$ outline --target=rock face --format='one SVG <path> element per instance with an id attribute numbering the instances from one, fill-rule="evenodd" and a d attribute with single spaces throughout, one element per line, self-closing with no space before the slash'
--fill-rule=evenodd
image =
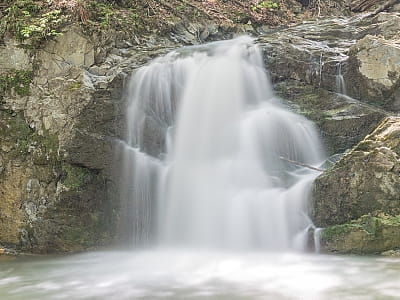
<path id="1" fill-rule="evenodd" d="M 301 25 L 273 32 L 264 33 L 259 38 L 265 53 L 265 63 L 271 74 L 271 78 L 275 83 L 291 79 L 331 91 L 345 94 L 361 101 L 379 106 L 391 111 L 400 111 L 400 95 L 399 50 L 400 16 L 394 13 L 382 13 L 373 18 L 327 19 L 312 23 L 305 22 Z M 337 82 L 342 75 L 342 83 L 346 91 L 338 87 Z"/>
<path id="2" fill-rule="evenodd" d="M 16 69 L 18 70 L 25 69 L 30 66 L 31 61 L 29 56 L 26 50 L 20 48 L 15 40 L 11 39 L 6 39 L 3 46 L 0 46 L 0 65 L 2 71 L 8 70 L 12 70 Z"/>
<path id="3" fill-rule="evenodd" d="M 311 120 L 314 121 L 320 130 L 328 155 L 340 153 L 352 148 L 368 134 L 374 130 L 387 115 L 385 111 L 363 103 L 351 98 L 322 89 L 315 88 L 309 85 L 300 84 L 296 81 L 286 81 L 281 83 L 276 84 L 274 88 L 277 94 L 286 100 L 291 108 Z"/>
<path id="4" fill-rule="evenodd" d="M 400 44 L 398 40 L 387 40 L 383 38 L 368 35 L 359 41 L 355 45 L 350 48 L 350 53 L 349 64 L 353 66 L 349 70 L 348 78 L 351 78 L 351 83 L 349 86 L 349 93 L 359 99 L 364 99 L 370 102 L 394 111 L 400 111 Z"/>
<path id="5" fill-rule="evenodd" d="M 314 186 L 311 216 L 317 227 L 327 227 L 322 234 L 325 249 L 330 251 L 374 253 L 400 247 L 400 226 L 398 222 L 400 211 L 400 117 L 389 117 L 370 135 L 357 145 L 350 153 L 345 156 L 332 168 L 316 179 Z M 369 230 L 371 223 L 376 227 L 373 231 Z"/>
<path id="6" fill-rule="evenodd" d="M 375 211 L 381 211 L 393 215 L 400 214 L 400 199 L 399 195 L 400 187 L 400 118 L 390 117 L 385 120 L 375 131 L 361 142 L 348 154 L 332 168 L 316 179 L 314 187 L 314 195 L 312 217 L 316 225 L 322 227 L 345 223 Z"/>
<path id="7" fill-rule="evenodd" d="M 45 43 L 38 49 L 30 51 L 17 47 L 17 42 L 8 39 L 0 49 L 0 144 L 0 245 L 25 251 L 41 253 L 79 251 L 109 245 L 118 240 L 123 210 L 120 206 L 118 188 L 118 160 L 115 156 L 116 141 L 124 134 L 124 100 L 123 87 L 125 80 L 133 70 L 177 45 L 169 39 L 149 37 L 146 41 L 129 40 L 124 34 L 113 31 L 84 33 L 80 27 L 73 25 L 65 28 L 62 35 Z"/>
<path id="8" fill-rule="evenodd" d="M 5 84 L 0 111 L 0 244 L 13 248 L 31 252 L 77 251 L 109 244 L 114 240 L 118 217 L 117 204 L 110 195 L 117 195 L 117 185 L 114 179 L 112 166 L 113 152 L 112 137 L 120 136 L 121 128 L 118 117 L 121 99 L 122 79 L 113 72 L 108 76 L 90 78 L 87 69 L 94 65 L 95 55 L 95 44 L 76 27 L 72 26 L 65 29 L 65 33 L 32 53 L 20 49 L 14 53 L 14 43 L 10 41 L 0 49 L 6 59 L 0 61 L 0 68 Z M 25 73 L 33 75 L 25 82 L 19 82 Z M 36 69 L 32 69 L 31 61 L 35 62 Z M 6 58 L 12 55 L 16 59 Z"/>

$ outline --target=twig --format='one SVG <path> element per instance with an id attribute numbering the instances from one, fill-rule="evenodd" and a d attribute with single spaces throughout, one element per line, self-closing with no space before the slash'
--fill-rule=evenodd
<path id="1" fill-rule="evenodd" d="M 288 159 L 281 156 L 279 157 L 280 159 L 293 164 L 296 165 L 308 168 L 316 171 L 322 172 L 326 171 L 323 169 L 317 168 L 304 163 Z"/>

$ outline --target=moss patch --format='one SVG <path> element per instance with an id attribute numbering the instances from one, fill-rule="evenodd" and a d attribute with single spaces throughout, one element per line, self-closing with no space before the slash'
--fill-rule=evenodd
<path id="1" fill-rule="evenodd" d="M 348 253 L 369 254 L 375 254 L 394 249 L 400 248 L 400 215 L 393 216 L 381 212 L 377 212 L 374 214 L 365 215 L 356 220 L 343 224 L 328 227 L 324 229 L 321 235 L 321 240 L 324 250 L 330 252 Z"/>
<path id="2" fill-rule="evenodd" d="M 7 74 L 0 75 L 0 97 L 5 94 L 11 92 L 9 91 L 14 90 L 17 94 L 21 96 L 25 96 L 29 95 L 30 84 L 32 80 L 33 76 L 33 72 L 30 70 L 14 70 L 6 73 Z"/>
<path id="3" fill-rule="evenodd" d="M 63 162 L 62 167 L 63 176 L 62 179 L 62 183 L 69 189 L 73 191 L 77 191 L 79 190 L 86 184 L 92 180 L 92 175 L 89 169 L 82 167 L 69 164 Z"/>
<path id="4" fill-rule="evenodd" d="M 321 238 L 324 240 L 331 240 L 337 238 L 338 236 L 347 234 L 355 230 L 363 230 L 363 228 L 360 224 L 356 224 L 348 223 L 347 224 L 343 224 L 334 226 L 331 226 L 326 228 L 322 231 Z"/>

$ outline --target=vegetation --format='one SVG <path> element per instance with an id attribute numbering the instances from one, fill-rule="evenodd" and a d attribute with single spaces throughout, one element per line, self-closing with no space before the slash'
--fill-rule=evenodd
<path id="1" fill-rule="evenodd" d="M 252 10 L 255 11 L 262 9 L 275 9 L 279 8 L 279 4 L 270 0 L 266 0 L 268 1 L 262 1 L 258 3 L 257 4 L 252 6 Z"/>
<path id="2" fill-rule="evenodd" d="M 0 25 L 0 35 L 11 34 L 22 42 L 26 42 L 34 46 L 40 45 L 41 41 L 46 40 L 61 35 L 63 26 L 73 22 L 77 22 L 84 26 L 99 27 L 103 29 L 111 26 L 116 29 L 137 25 L 138 21 L 138 15 L 133 8 L 129 8 L 123 9 L 115 5 L 114 1 L 74 0 L 35 1 L 33 0 L 14 0 L 5 10 L 5 15 L 2 19 Z"/>
<path id="3" fill-rule="evenodd" d="M 207 19 L 225 26 L 239 23 L 252 24 L 261 23 L 271 25 L 277 25 L 293 22 L 297 17 L 291 10 L 293 5 L 301 6 L 297 0 L 250 0 L 227 1 L 165 0 L 135 0 L 129 1 L 119 0 L 13 0 L 8 2 L 7 6 L 1 17 L 0 26 L 0 38 L 7 34 L 11 34 L 25 44 L 39 46 L 42 41 L 55 37 L 62 34 L 62 27 L 72 23 L 79 24 L 87 29 L 94 30 L 100 30 L 111 29 L 121 31 L 128 31 L 132 33 L 164 32 L 170 29 L 175 23 L 183 21 L 196 21 L 203 22 Z"/>
<path id="4" fill-rule="evenodd" d="M 369 235 L 374 236 L 380 231 L 383 226 L 400 226 L 400 216 L 393 216 L 380 212 L 373 214 L 365 215 L 356 220 L 344 224 L 331 226 L 324 229 L 322 233 L 322 240 L 331 240 L 350 233 L 354 231 L 366 231 Z"/>
<path id="5" fill-rule="evenodd" d="M 34 130 L 29 127 L 21 113 L 14 113 L 3 109 L 0 112 L 0 116 L 3 121 L 4 127 L 0 129 L 4 130 L 6 138 L 3 142 L 5 143 L 9 142 L 13 145 L 15 145 L 10 152 L 11 157 L 16 158 L 22 158 L 27 155 L 31 154 L 35 165 L 44 165 L 57 160 L 57 152 L 59 144 L 57 136 L 53 135 L 46 131 L 41 135 L 40 135 Z"/>
<path id="6" fill-rule="evenodd" d="M 58 30 L 65 24 L 66 18 L 60 9 L 50 8 L 49 5 L 31 0 L 16 0 L 5 10 L 6 14 L 2 20 L 0 26 L 0 33 L 4 34 L 8 32 L 14 35 L 18 40 L 23 41 L 29 39 L 31 40 L 31 44 L 38 44 L 41 40 L 50 38 L 61 34 L 62 33 Z"/>
<path id="7" fill-rule="evenodd" d="M 0 76 L 0 101 L 3 94 L 10 92 L 13 89 L 19 96 L 25 96 L 29 94 L 30 83 L 31 83 L 33 76 L 33 72 L 30 70 L 12 70 Z"/>

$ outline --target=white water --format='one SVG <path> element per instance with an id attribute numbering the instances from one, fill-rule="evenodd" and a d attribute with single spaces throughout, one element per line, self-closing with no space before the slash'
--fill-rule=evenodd
<path id="1" fill-rule="evenodd" d="M 106 300 L 161 299 L 176 300 L 180 299 L 237 300 L 377 300 L 394 300 L 400 298 L 400 260 L 396 258 L 311 255 L 289 253 L 269 254 L 264 252 L 249 252 L 241 253 L 225 251 L 199 251 L 193 252 L 164 249 L 131 252 L 89 253 L 64 257 L 31 257 L 8 262 L 0 262 L 0 300 L 54 300 L 58 299 L 79 300 Z"/>
<path id="2" fill-rule="evenodd" d="M 219 42 L 196 48 L 187 48 L 167 55 L 140 69 L 132 78 L 129 91 L 129 107 L 127 116 L 128 132 L 123 153 L 124 157 L 123 186 L 124 196 L 132 198 L 134 219 L 133 235 L 136 242 L 154 241 L 160 245 L 200 248 L 289 250 L 304 248 L 310 223 L 306 213 L 309 187 L 318 172 L 289 163 L 287 159 L 315 166 L 321 163 L 323 159 L 319 138 L 313 124 L 304 118 L 287 110 L 273 94 L 263 65 L 260 51 L 250 38 L 242 37 L 231 41 Z"/>
<path id="3" fill-rule="evenodd" d="M 339 61 L 337 64 L 336 86 L 336 92 L 340 94 L 347 95 L 347 92 L 344 77 L 342 73 L 342 69 L 343 63 L 342 61 Z"/>

